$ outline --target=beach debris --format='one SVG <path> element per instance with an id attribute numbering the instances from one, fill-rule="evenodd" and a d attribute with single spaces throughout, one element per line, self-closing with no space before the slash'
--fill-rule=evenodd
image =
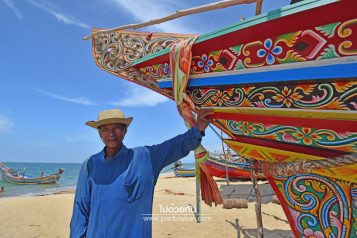
<path id="1" fill-rule="evenodd" d="M 235 208 L 239 209 L 244 208 L 248 208 L 248 201 L 245 199 L 224 199 L 223 202 L 223 209 L 230 209 Z"/>
<path id="2" fill-rule="evenodd" d="M 169 189 L 164 189 L 165 192 L 169 194 L 178 195 L 187 195 L 185 193 L 181 192 L 175 192 Z"/>

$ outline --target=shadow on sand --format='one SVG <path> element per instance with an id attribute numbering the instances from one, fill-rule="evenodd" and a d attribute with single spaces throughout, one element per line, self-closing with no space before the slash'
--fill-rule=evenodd
<path id="1" fill-rule="evenodd" d="M 252 184 L 232 184 L 230 185 L 221 185 L 220 190 L 221 194 L 224 199 L 247 199 L 249 203 L 250 202 L 255 202 L 255 192 L 253 188 Z M 261 195 L 262 203 L 265 204 L 272 202 L 272 198 L 274 194 L 274 193 L 269 184 L 267 182 L 263 184 L 259 184 L 260 192 L 261 190 Z"/>
<path id="2" fill-rule="evenodd" d="M 256 238 L 257 236 L 257 229 L 247 229 L 242 226 L 239 225 L 239 219 L 235 219 L 235 221 L 231 221 L 227 220 L 225 221 L 230 224 L 234 227 L 237 232 L 237 238 Z M 290 231 L 277 229 L 271 230 L 263 228 L 264 238 L 292 238 L 294 237 L 292 232 Z"/>

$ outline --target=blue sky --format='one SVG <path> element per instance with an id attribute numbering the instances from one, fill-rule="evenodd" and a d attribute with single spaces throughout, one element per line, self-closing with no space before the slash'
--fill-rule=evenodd
<path id="1" fill-rule="evenodd" d="M 175 103 L 159 95 L 102 71 L 95 65 L 91 52 L 91 41 L 82 41 L 83 37 L 89 34 L 92 27 L 109 28 L 121 25 L 141 22 L 171 14 L 176 10 L 189 8 L 214 2 L 207 0 L 190 1 L 148 0 L 94 0 L 58 1 L 52 0 L 0 0 L 1 44 L 0 66 L 0 161 L 13 162 L 51 162 L 55 163 L 66 162 L 80 163 L 91 155 L 102 149 L 103 145 L 96 131 L 84 125 L 84 121 L 96 119 L 98 112 L 105 109 L 120 108 L 126 115 L 135 117 L 124 141 L 128 147 L 157 144 L 187 130 L 176 110 Z M 147 31 L 186 33 L 196 33 L 203 34 L 238 22 L 241 15 L 248 18 L 254 14 L 255 4 L 250 4 L 189 16 L 166 23 L 141 29 Z M 213 151 L 221 150 L 221 142 L 209 128 L 203 141 L 204 146 Z M 290 0 L 265 0 L 263 7 L 263 13 L 289 4 Z M 193 162 L 192 154 L 183 162 Z"/>

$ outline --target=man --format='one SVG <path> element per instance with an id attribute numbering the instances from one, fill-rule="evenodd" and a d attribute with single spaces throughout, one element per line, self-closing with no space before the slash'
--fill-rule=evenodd
<path id="1" fill-rule="evenodd" d="M 83 237 L 90 238 L 102 238 L 152 237 L 152 227 L 151 220 L 147 219 L 148 215 L 152 213 L 152 208 L 154 188 L 160 172 L 164 167 L 188 155 L 190 151 L 198 147 L 205 130 L 209 123 L 207 116 L 214 113 L 208 110 L 202 110 L 198 112 L 196 126 L 186 132 L 160 144 L 129 149 L 122 143 L 133 117 L 125 117 L 120 110 L 114 109 L 100 112 L 97 121 L 89 121 L 85 124 L 96 129 L 105 145 L 102 151 L 92 156 L 82 164 L 78 180 L 71 223 L 70 237 L 75 238 Z"/>

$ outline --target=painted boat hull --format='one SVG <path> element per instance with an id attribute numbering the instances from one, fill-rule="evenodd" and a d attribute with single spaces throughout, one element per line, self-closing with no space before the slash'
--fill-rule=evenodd
<path id="1" fill-rule="evenodd" d="M 227 165 L 228 177 L 230 179 L 251 179 L 251 171 L 249 167 L 249 163 L 240 163 L 242 164 L 231 165 Z M 211 159 L 209 159 L 203 163 L 208 173 L 212 176 L 220 178 L 226 178 L 226 165 L 218 162 Z M 265 177 L 263 174 L 259 173 L 257 177 L 259 179 L 265 179 Z"/>
<path id="2" fill-rule="evenodd" d="M 176 168 L 174 171 L 176 177 L 195 177 L 196 173 L 194 169 L 188 169 L 180 168 Z"/>
<path id="3" fill-rule="evenodd" d="M 7 182 L 15 184 L 29 185 L 42 184 L 53 184 L 58 182 L 61 176 L 60 174 L 55 174 L 47 176 L 31 178 L 27 177 L 24 178 L 20 176 L 21 177 L 16 177 L 6 173 L 3 173 L 2 175 L 2 179 Z"/>

